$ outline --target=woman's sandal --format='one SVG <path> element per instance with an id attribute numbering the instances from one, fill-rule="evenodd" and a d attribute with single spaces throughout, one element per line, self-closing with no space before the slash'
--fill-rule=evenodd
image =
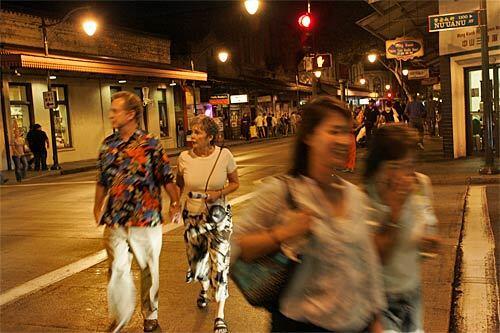
<path id="1" fill-rule="evenodd" d="M 199 296 L 197 300 L 197 304 L 198 308 L 203 309 L 207 307 L 208 303 L 207 296 L 207 292 L 203 290 L 201 290 Z"/>
<path id="2" fill-rule="evenodd" d="M 226 322 L 221 318 L 216 318 L 214 324 L 214 333 L 229 333 L 229 331 Z"/>

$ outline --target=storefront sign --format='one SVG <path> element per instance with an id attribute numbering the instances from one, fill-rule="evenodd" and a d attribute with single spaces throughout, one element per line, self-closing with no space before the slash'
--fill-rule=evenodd
<path id="1" fill-rule="evenodd" d="M 456 13 L 452 14 L 434 15 L 428 16 L 429 32 L 435 32 L 449 30 L 458 29 L 466 27 L 474 27 L 479 26 L 479 15 L 478 11 L 470 11 L 472 12 Z"/>
<path id="2" fill-rule="evenodd" d="M 481 36 L 480 29 L 476 27 L 465 27 L 460 29 L 445 30 L 439 31 L 439 54 L 444 55 L 474 51 L 479 51 L 481 47 Z M 500 47 L 500 25 L 497 20 L 500 16 L 500 1 L 488 1 L 487 5 L 488 37 L 489 48 Z M 478 10 L 479 1 L 457 0 L 455 1 L 440 1 L 439 4 L 440 13 L 471 12 Z"/>
<path id="3" fill-rule="evenodd" d="M 430 77 L 425 79 L 424 78 L 421 82 L 421 85 L 433 85 L 438 83 L 439 82 L 439 78 L 437 77 Z"/>
<path id="4" fill-rule="evenodd" d="M 229 105 L 229 95 L 227 94 L 221 94 L 219 95 L 215 95 L 210 97 L 209 102 L 210 104 L 215 105 Z"/>
<path id="5" fill-rule="evenodd" d="M 47 109 L 52 109 L 56 108 L 56 93 L 53 91 L 45 91 L 44 93 L 43 91 L 44 108 Z"/>
<path id="6" fill-rule="evenodd" d="M 231 95 L 230 98 L 230 103 L 233 104 L 247 103 L 248 101 L 248 95 L 244 94 L 245 95 Z"/>
<path id="7" fill-rule="evenodd" d="M 429 69 L 427 68 L 425 69 L 419 69 L 409 70 L 408 73 L 408 79 L 411 80 L 421 79 L 425 79 L 429 78 Z"/>
<path id="8" fill-rule="evenodd" d="M 259 103 L 272 102 L 272 98 L 269 94 L 268 96 L 263 96 L 257 97 L 257 102 Z"/>
<path id="9" fill-rule="evenodd" d="M 424 54 L 424 46 L 422 38 L 410 38 L 405 37 L 401 38 L 398 38 L 394 40 L 386 40 L 386 57 L 389 59 L 394 59 L 401 60 L 405 61 L 410 60 L 416 57 L 422 57 Z"/>

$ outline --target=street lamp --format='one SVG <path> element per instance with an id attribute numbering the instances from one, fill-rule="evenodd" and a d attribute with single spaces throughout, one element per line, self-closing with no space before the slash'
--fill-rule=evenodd
<path id="1" fill-rule="evenodd" d="M 408 69 L 404 69 L 403 68 L 402 73 L 404 76 L 408 76 L 409 72 L 409 70 Z"/>
<path id="2" fill-rule="evenodd" d="M 42 36 L 44 48 L 45 56 L 49 56 L 49 50 L 47 34 L 47 28 L 49 28 L 65 22 L 75 13 L 82 10 L 88 10 L 91 7 L 85 6 L 76 8 L 68 12 L 63 18 L 52 23 L 48 24 L 42 16 L 41 21 L 41 26 L 39 26 L 42 32 Z M 55 127 L 55 117 L 53 108 L 49 108 L 49 113 L 51 132 L 51 137 L 53 160 L 53 165 L 51 166 L 51 170 L 57 170 L 61 169 L 58 160 L 58 155 L 56 138 Z M 86 19 L 82 25 L 83 29 L 88 36 L 93 36 L 97 29 L 97 24 L 94 20 Z M 57 77 L 50 75 L 50 70 L 47 70 L 47 89 L 50 94 L 52 92 L 51 81 Z"/>
<path id="3" fill-rule="evenodd" d="M 388 90 L 392 89 L 391 88 L 391 87 L 388 83 L 386 86 L 385 84 L 385 89 Z"/>
<path id="4" fill-rule="evenodd" d="M 366 83 L 366 79 L 365 78 L 361 78 L 359 81 L 361 85 L 365 85 Z"/>
<path id="5" fill-rule="evenodd" d="M 223 64 L 224 63 L 228 60 L 229 56 L 229 53 L 226 51 L 220 51 L 218 52 L 218 56 L 219 62 L 220 60 Z"/>
<path id="6" fill-rule="evenodd" d="M 260 1 L 256 0 L 247 0 L 243 2 L 246 10 L 250 15 L 254 15 L 258 10 L 260 5 Z"/>
<path id="7" fill-rule="evenodd" d="M 370 53 L 368 56 L 368 60 L 370 63 L 374 63 L 377 59 L 377 54 L 374 53 Z"/>
<path id="8" fill-rule="evenodd" d="M 314 71 L 314 73 L 315 77 L 319 79 L 321 77 L 322 73 L 320 70 L 316 70 L 318 71 Z"/>

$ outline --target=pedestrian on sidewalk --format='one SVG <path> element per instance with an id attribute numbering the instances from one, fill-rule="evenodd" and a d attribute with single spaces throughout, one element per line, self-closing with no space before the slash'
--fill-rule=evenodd
<path id="1" fill-rule="evenodd" d="M 344 167 L 348 147 L 351 142 L 351 113 L 340 101 L 327 97 L 318 97 L 304 106 L 303 118 L 298 129 L 291 172 L 280 180 L 276 178 L 263 186 L 254 198 L 251 208 L 245 214 L 245 220 L 235 226 L 235 256 L 244 261 L 251 262 L 264 256 L 275 254 L 285 247 L 302 260 L 287 277 L 286 287 L 271 308 L 271 332 L 382 332 L 379 317 L 385 306 L 380 265 L 366 222 L 368 210 L 366 195 L 354 185 L 344 180 L 331 171 Z"/>
<path id="2" fill-rule="evenodd" d="M 245 113 L 242 118 L 241 121 L 241 132 L 246 141 L 250 140 L 250 128 L 251 120 L 248 114 L 249 113 Z"/>
<path id="3" fill-rule="evenodd" d="M 15 167 L 15 174 L 17 182 L 21 182 L 22 179 L 26 177 L 28 167 L 28 163 L 25 150 L 25 140 L 23 136 L 22 129 L 20 128 L 15 128 L 13 131 L 13 137 L 12 135 L 10 146 L 11 144 L 12 157 Z"/>
<path id="4" fill-rule="evenodd" d="M 437 220 L 432 205 L 432 186 L 428 176 L 414 171 L 415 163 L 414 146 L 417 138 L 407 126 L 393 125 L 382 127 L 375 132 L 366 157 L 364 176 L 365 188 L 370 198 L 378 218 L 373 219 L 374 238 L 383 266 L 384 285 L 389 306 L 384 312 L 382 320 L 385 331 L 396 332 L 423 332 L 423 326 L 421 284 L 421 253 L 436 252 L 438 242 L 437 233 Z"/>
<path id="5" fill-rule="evenodd" d="M 99 171 L 96 188 L 94 208 L 94 215 L 98 225 L 104 225 L 104 241 L 109 260 L 108 306 L 110 314 L 114 322 L 112 326 L 113 332 L 119 332 L 130 320 L 135 308 L 135 292 L 134 283 L 131 273 L 132 253 L 141 269 L 141 303 L 145 332 L 152 332 L 158 328 L 159 261 L 162 244 L 161 186 L 163 186 L 170 197 L 170 216 L 180 216 L 178 188 L 176 187 L 167 155 L 158 138 L 140 129 L 139 125 L 143 109 L 142 102 L 138 95 L 124 91 L 113 94 L 109 117 L 112 127 L 118 131 L 104 139 L 99 154 Z"/>
<path id="6" fill-rule="evenodd" d="M 367 145 L 370 143 L 372 132 L 376 127 L 377 122 L 379 115 L 379 111 L 376 105 L 375 106 L 375 101 L 374 99 L 370 99 L 368 105 L 365 110 L 364 115 L 364 120 L 363 120 L 366 132 L 366 139 Z"/>
<path id="7" fill-rule="evenodd" d="M 177 147 L 180 148 L 184 147 L 185 145 L 185 134 L 184 125 L 182 120 L 178 120 L 176 125 L 177 135 Z"/>
<path id="8" fill-rule="evenodd" d="M 261 113 L 259 113 L 257 117 L 256 117 L 254 121 L 257 127 L 258 134 L 259 138 L 265 138 L 266 136 L 264 125 L 265 118 L 263 117 Z"/>
<path id="9" fill-rule="evenodd" d="M 193 148 L 189 151 L 182 152 L 178 159 L 178 165 L 177 184 L 181 187 L 183 208 L 183 216 L 185 228 L 184 236 L 189 267 L 186 277 L 186 282 L 199 281 L 202 286 L 196 304 L 201 309 L 206 308 L 210 299 L 218 302 L 218 309 L 214 324 L 214 333 L 225 333 L 229 331 L 224 318 L 224 310 L 225 302 L 228 297 L 228 276 L 230 260 L 230 237 L 232 233 L 232 214 L 226 199 L 227 195 L 237 190 L 239 186 L 237 167 L 233 156 L 230 151 L 226 148 L 216 146 L 214 140 L 217 133 L 217 127 L 212 119 L 203 115 L 199 115 L 193 119 L 191 127 L 193 131 L 192 138 Z"/>
<path id="10" fill-rule="evenodd" d="M 408 117 L 410 126 L 416 129 L 419 135 L 419 139 L 417 145 L 420 149 L 424 150 L 424 119 L 428 116 L 425 108 L 421 101 L 419 101 L 413 94 L 409 94 L 409 101 L 405 109 L 405 115 Z"/>
<path id="11" fill-rule="evenodd" d="M 34 170 L 39 171 L 41 166 L 41 170 L 48 170 L 47 163 L 47 151 L 49 148 L 49 140 L 46 133 L 42 130 L 42 126 L 39 124 L 34 124 L 29 132 L 28 131 L 27 137 L 28 145 L 30 149 L 34 156 Z"/>
<path id="12" fill-rule="evenodd" d="M 270 138 L 274 136 L 273 125 L 273 117 L 271 113 L 268 113 L 267 118 L 266 116 L 267 132 L 267 137 Z"/>

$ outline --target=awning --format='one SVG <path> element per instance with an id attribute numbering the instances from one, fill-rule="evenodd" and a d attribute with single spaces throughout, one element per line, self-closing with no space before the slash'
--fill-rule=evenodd
<path id="1" fill-rule="evenodd" d="M 134 76 L 179 79 L 202 81 L 207 81 L 207 73 L 203 72 L 186 70 L 172 67 L 166 68 L 158 66 L 141 66 L 113 60 L 100 60 L 52 55 L 46 56 L 44 54 L 10 50 L 1 50 L 1 64 L 2 68 L 23 68 L 64 71 L 89 73 L 119 75 L 127 75 Z"/>
<path id="2" fill-rule="evenodd" d="M 307 85 L 301 84 L 297 84 L 293 82 L 288 82 L 280 80 L 275 79 L 263 78 L 258 78 L 246 76 L 242 76 L 241 78 L 226 78 L 220 77 L 212 78 L 210 79 L 219 83 L 229 83 L 236 86 L 240 86 L 257 90 L 261 90 L 264 94 L 271 91 L 282 91 L 297 92 L 295 91 L 310 93 L 312 92 L 312 87 Z"/>

